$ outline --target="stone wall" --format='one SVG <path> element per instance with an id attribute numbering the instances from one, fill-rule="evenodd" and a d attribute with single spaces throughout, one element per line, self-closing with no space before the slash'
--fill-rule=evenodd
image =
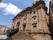
<path id="1" fill-rule="evenodd" d="M 6 30 L 11 30 L 9 28 L 3 25 L 0 25 L 0 34 L 4 34 L 8 31 Z"/>
<path id="2" fill-rule="evenodd" d="M 49 15 L 47 13 L 47 7 L 45 6 L 45 2 L 43 0 L 41 1 L 37 0 L 39 1 L 36 1 L 35 4 L 34 2 L 32 6 L 28 7 L 21 12 L 16 16 L 14 17 L 12 25 L 12 28 L 17 29 L 15 28 L 19 28 L 19 32 L 24 32 L 29 33 L 27 34 L 31 36 L 36 40 L 52 40 L 50 34 L 51 34 L 50 31 L 48 24 L 49 26 Z"/>

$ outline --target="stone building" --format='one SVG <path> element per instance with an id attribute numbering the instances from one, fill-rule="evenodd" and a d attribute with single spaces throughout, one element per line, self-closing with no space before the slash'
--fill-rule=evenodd
<path id="1" fill-rule="evenodd" d="M 49 23 L 50 25 L 49 24 L 50 28 L 49 26 L 52 38 L 52 40 L 53 40 L 53 0 L 51 0 L 50 3 L 50 11 L 49 12 L 50 14 L 49 18 L 50 18 Z"/>
<path id="2" fill-rule="evenodd" d="M 3 34 L 4 34 L 8 31 L 6 30 L 9 30 L 9 28 L 3 25 L 0 25 L 0 35 Z"/>
<path id="3" fill-rule="evenodd" d="M 19 32 L 24 32 L 28 35 L 32 36 L 32 38 L 34 38 L 36 40 L 52 40 L 50 35 L 50 33 L 51 35 L 50 30 L 48 26 L 49 24 L 49 14 L 47 12 L 47 6 L 46 8 L 44 0 L 36 0 L 36 2 L 35 2 L 30 6 L 26 8 L 21 12 L 14 17 L 12 25 L 12 29 L 14 29 L 19 28 Z"/>
<path id="4" fill-rule="evenodd" d="M 52 26 L 53 24 L 53 0 L 51 0 L 50 3 L 50 19 Z"/>

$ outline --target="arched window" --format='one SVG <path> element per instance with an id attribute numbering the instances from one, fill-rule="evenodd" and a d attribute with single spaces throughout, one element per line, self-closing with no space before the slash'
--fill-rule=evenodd
<path id="1" fill-rule="evenodd" d="M 37 24 L 38 23 L 33 23 L 32 26 L 33 24 L 33 28 L 35 28 Z"/>
<path id="2" fill-rule="evenodd" d="M 36 16 L 31 17 L 35 20 L 36 18 Z"/>
<path id="3" fill-rule="evenodd" d="M 19 27 L 20 26 L 20 22 L 17 22 L 17 26 Z"/>
<path id="4" fill-rule="evenodd" d="M 33 11 L 33 13 L 34 15 L 36 11 Z"/>
<path id="5" fill-rule="evenodd" d="M 26 23 L 24 23 L 23 26 L 23 31 L 25 31 L 26 25 Z"/>

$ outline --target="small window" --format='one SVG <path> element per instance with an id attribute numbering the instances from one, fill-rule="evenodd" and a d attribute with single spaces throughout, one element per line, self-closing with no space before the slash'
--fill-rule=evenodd
<path id="1" fill-rule="evenodd" d="M 26 23 L 24 23 L 23 25 L 24 29 L 26 27 Z"/>
<path id="2" fill-rule="evenodd" d="M 32 24 L 34 28 L 36 27 L 37 23 L 34 23 Z"/>
<path id="3" fill-rule="evenodd" d="M 33 11 L 33 14 L 35 14 L 35 11 Z"/>
<path id="4" fill-rule="evenodd" d="M 24 23 L 23 26 L 23 31 L 25 31 L 26 25 L 26 23 Z"/>
<path id="5" fill-rule="evenodd" d="M 36 16 L 31 17 L 35 20 Z"/>
<path id="6" fill-rule="evenodd" d="M 36 25 L 33 25 L 33 27 L 36 27 Z"/>
<path id="7" fill-rule="evenodd" d="M 20 23 L 21 22 L 17 22 L 17 26 L 19 27 Z"/>

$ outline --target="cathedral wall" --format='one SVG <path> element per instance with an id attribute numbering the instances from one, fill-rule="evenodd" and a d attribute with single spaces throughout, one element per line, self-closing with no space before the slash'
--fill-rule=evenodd
<path id="1" fill-rule="evenodd" d="M 50 35 L 48 34 L 31 34 L 32 37 L 36 40 L 52 40 Z"/>
<path id="2" fill-rule="evenodd" d="M 16 28 L 18 27 L 19 28 L 19 32 L 25 32 L 30 34 L 28 35 L 30 35 L 34 38 L 36 39 L 34 40 L 51 40 L 51 36 L 48 34 L 50 34 L 48 26 L 49 22 L 49 16 L 47 14 L 47 10 L 45 10 L 46 8 L 44 4 L 40 4 L 39 6 L 31 8 L 32 9 L 26 9 L 28 10 L 24 11 L 21 12 L 19 17 L 17 16 L 15 20 L 13 22 L 13 27 Z M 41 2 L 42 2 L 42 1 L 41 0 Z M 22 14 L 22 12 L 23 12 L 23 13 Z M 22 17 L 22 15 L 23 15 L 23 16 Z M 18 18 L 17 19 L 17 17 L 18 17 Z M 45 34 L 44 35 L 44 33 L 45 33 Z"/>
<path id="3" fill-rule="evenodd" d="M 45 15 L 47 15 L 44 9 L 42 8 L 38 9 L 38 11 L 35 7 L 34 9 L 33 7 L 32 12 L 28 12 L 31 10 L 29 10 L 23 13 L 27 13 L 22 15 L 24 16 L 21 16 L 21 18 L 16 18 L 13 22 L 13 26 L 16 28 L 18 27 L 19 29 L 23 31 L 25 30 L 28 31 L 33 31 L 37 32 L 35 31 L 43 32 L 43 31 L 48 32 L 49 28 L 48 30 L 48 26 L 47 23 L 48 25 L 47 21 L 48 23 L 47 17 L 49 17 Z M 19 25 L 16 23 L 20 22 L 19 27 L 18 26 Z M 24 23 L 25 27 L 24 29 L 23 25 Z M 18 16 L 17 15 L 17 17 L 18 17 Z M 48 31 L 46 31 L 46 30 L 47 30 Z"/>

